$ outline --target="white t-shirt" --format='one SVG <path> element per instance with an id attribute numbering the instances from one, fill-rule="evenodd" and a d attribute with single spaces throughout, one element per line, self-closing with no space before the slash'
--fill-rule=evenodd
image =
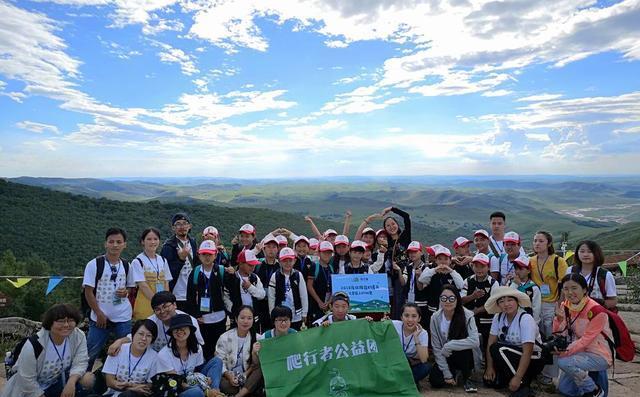
<path id="1" fill-rule="evenodd" d="M 315 326 L 321 326 L 323 322 L 327 321 L 330 323 L 328 324 L 333 324 L 334 320 L 333 315 L 332 313 L 328 313 L 326 314 L 320 318 L 314 321 L 312 325 Z M 346 314 L 344 320 L 342 321 L 349 320 L 353 320 L 357 319 L 356 316 L 350 314 Z"/>
<path id="2" fill-rule="evenodd" d="M 221 311 L 216 311 L 205 314 L 202 317 L 204 323 L 208 324 L 217 323 L 226 319 L 226 314 L 224 310 L 219 310 Z M 212 274 L 212 270 L 206 271 L 203 266 L 201 269 L 201 273 L 205 276 L 207 280 L 209 280 Z M 206 285 L 208 285 L 208 281 L 207 281 Z"/>
<path id="3" fill-rule="evenodd" d="M 166 332 L 168 329 L 160 319 L 154 314 L 147 318 L 152 321 L 156 324 L 158 331 L 158 335 L 157 337 L 151 346 L 158 353 L 162 348 L 168 344 L 170 337 Z M 198 322 L 194 317 L 190 316 L 193 324 L 196 329 L 196 337 L 200 345 L 204 345 L 204 341 L 202 336 L 200 330 Z M 176 309 L 176 314 L 188 314 L 184 312 Z"/>
<path id="4" fill-rule="evenodd" d="M 187 286 L 189 281 L 188 279 L 192 269 L 192 265 L 189 260 L 189 256 L 186 257 L 185 263 L 181 269 L 177 280 L 172 292 L 176 297 L 176 301 L 186 301 L 187 297 Z M 189 250 L 192 256 L 193 254 L 194 256 L 193 249 L 190 244 L 190 240 L 188 239 L 185 241 L 180 240 Z M 176 245 L 176 250 L 179 251 L 180 247 Z"/>
<path id="5" fill-rule="evenodd" d="M 158 354 L 157 373 L 163 373 L 173 371 L 180 375 L 186 375 L 194 373 L 196 368 L 204 363 L 202 348 L 199 346 L 197 353 L 190 353 L 186 361 L 182 361 L 181 357 L 176 357 L 169 346 L 165 346 Z"/>
<path id="6" fill-rule="evenodd" d="M 242 302 L 243 305 L 247 305 L 253 307 L 253 299 L 251 294 L 246 290 L 242 287 L 243 281 L 248 281 L 249 277 L 242 277 L 239 272 L 235 273 L 240 281 L 240 294 Z"/>
<path id="7" fill-rule="evenodd" d="M 495 272 L 501 274 L 500 281 L 501 286 L 509 285 L 511 281 L 515 278 L 515 265 L 509 261 L 507 254 L 497 257 L 491 254 L 490 257 L 490 272 Z"/>
<path id="8" fill-rule="evenodd" d="M 167 261 L 162 256 L 158 255 L 152 259 L 143 253 L 140 253 L 132 263 L 132 270 L 134 273 L 134 278 L 138 279 L 142 278 L 150 283 L 155 283 L 163 279 L 167 281 L 172 281 L 172 276 Z"/>
<path id="9" fill-rule="evenodd" d="M 237 356 L 236 365 L 230 370 L 233 372 L 238 374 L 242 374 L 245 372 L 244 363 L 243 357 L 244 349 L 249 349 L 252 347 L 247 345 L 251 344 L 250 343 L 250 337 L 246 336 L 242 338 L 238 336 L 237 339 Z"/>
<path id="10" fill-rule="evenodd" d="M 122 345 L 119 353 L 116 357 L 108 356 L 102 369 L 102 373 L 114 375 L 116 379 L 121 382 L 126 382 L 138 384 L 150 383 L 152 378 L 156 373 L 156 366 L 158 353 L 149 347 L 141 357 L 136 357 L 130 354 L 131 343 L 127 343 Z M 108 393 L 113 393 L 114 397 L 119 395 L 121 392 L 109 388 Z"/>
<path id="11" fill-rule="evenodd" d="M 399 336 L 406 357 L 416 357 L 417 351 L 415 343 L 415 338 L 413 334 L 408 336 L 404 335 L 402 329 L 403 321 L 396 320 L 392 320 L 394 328 L 395 328 Z M 426 330 L 422 329 L 417 339 L 419 343 L 423 346 L 428 346 L 428 334 Z"/>
<path id="12" fill-rule="evenodd" d="M 448 332 L 450 328 L 451 320 L 446 319 L 445 315 L 444 317 L 443 315 L 440 324 L 440 330 L 443 335 L 446 341 L 447 338 L 448 340 Z"/>
<path id="13" fill-rule="evenodd" d="M 607 297 L 615 297 L 617 296 L 617 292 L 614 275 L 610 271 L 606 271 L 605 284 L 605 290 Z M 590 296 L 591 298 L 604 300 L 606 297 L 603 297 L 600 288 L 598 284 L 597 275 L 595 280 L 593 282 L 593 287 Z M 591 271 L 587 275 L 580 273 L 584 276 L 588 286 L 591 285 Z M 567 274 L 573 273 L 572 272 L 573 265 L 567 269 Z M 599 270 L 597 271 L 601 272 L 606 270 L 605 269 Z"/>
<path id="14" fill-rule="evenodd" d="M 72 361 L 69 343 L 66 338 L 65 341 L 60 345 L 56 345 L 50 340 L 47 344 L 47 348 L 45 353 L 45 360 L 42 370 L 38 375 L 37 380 L 41 388 L 45 389 L 54 384 L 63 373 L 70 369 Z"/>
<path id="15" fill-rule="evenodd" d="M 116 277 L 116 281 L 111 281 L 112 270 L 110 263 L 105 259 L 105 263 L 104 270 L 101 277 L 98 281 L 98 286 L 94 285 L 97 269 L 95 258 L 86 264 L 84 274 L 83 285 L 95 288 L 96 301 L 100 309 L 111 322 L 123 322 L 131 320 L 132 314 L 132 308 L 130 302 L 127 298 L 116 298 L 115 293 L 116 289 L 127 287 L 135 287 L 137 282 L 145 281 L 144 277 L 140 278 L 136 278 L 130 267 L 128 276 L 121 261 L 114 265 Z M 96 321 L 97 317 L 93 309 L 90 316 L 91 320 Z"/>
<path id="16" fill-rule="evenodd" d="M 491 326 L 490 334 L 498 337 L 498 340 L 507 344 L 521 347 L 523 343 L 534 343 L 534 351 L 540 351 L 541 349 L 536 342 L 541 343 L 540 333 L 537 325 L 533 317 L 520 307 L 512 323 L 508 323 L 506 314 L 502 313 L 498 313 L 494 315 Z"/>

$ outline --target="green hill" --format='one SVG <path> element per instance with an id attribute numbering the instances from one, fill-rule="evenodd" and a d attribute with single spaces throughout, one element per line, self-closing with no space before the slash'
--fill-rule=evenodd
<path id="1" fill-rule="evenodd" d="M 640 222 L 631 222 L 606 232 L 595 235 L 593 239 L 598 242 L 602 246 L 608 249 L 633 249 L 640 250 Z"/>

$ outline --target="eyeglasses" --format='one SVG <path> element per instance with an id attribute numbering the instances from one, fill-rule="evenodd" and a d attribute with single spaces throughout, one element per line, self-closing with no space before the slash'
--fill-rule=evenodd
<path id="1" fill-rule="evenodd" d="M 55 324 L 60 325 L 72 325 L 76 324 L 76 320 L 72 318 L 66 318 L 64 319 L 59 319 L 54 321 Z"/>
<path id="2" fill-rule="evenodd" d="M 458 299 L 454 296 L 441 295 L 439 299 L 440 299 L 440 301 L 444 303 L 448 301 L 448 302 L 453 303 Z"/>
<path id="3" fill-rule="evenodd" d="M 291 321 L 291 319 L 287 318 L 277 318 L 276 317 L 275 322 L 282 323 L 286 323 Z"/>
<path id="4" fill-rule="evenodd" d="M 170 303 L 168 302 L 161 305 L 159 305 L 153 308 L 153 311 L 157 313 L 164 311 L 169 311 L 172 307 L 173 303 Z"/>
<path id="5" fill-rule="evenodd" d="M 177 222 L 173 225 L 176 227 L 186 227 L 190 226 L 190 223 L 186 222 Z"/>

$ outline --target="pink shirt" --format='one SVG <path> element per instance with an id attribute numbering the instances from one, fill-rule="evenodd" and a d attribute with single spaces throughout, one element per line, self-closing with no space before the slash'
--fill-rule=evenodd
<path id="1" fill-rule="evenodd" d="M 584 309 L 579 313 L 570 311 L 570 320 L 574 340 L 568 347 L 566 351 L 560 354 L 561 357 L 583 352 L 587 352 L 599 355 L 605 358 L 610 366 L 612 365 L 612 355 L 609 345 L 602 332 L 612 338 L 612 334 L 609 325 L 608 315 L 604 312 L 594 316 L 591 308 L 600 305 L 590 297 Z M 566 325 L 566 318 L 559 319 L 556 315 L 553 322 L 553 332 L 559 332 L 565 329 Z"/>

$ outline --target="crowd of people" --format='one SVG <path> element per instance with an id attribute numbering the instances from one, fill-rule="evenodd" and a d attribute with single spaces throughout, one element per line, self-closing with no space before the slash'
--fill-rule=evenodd
<path id="1" fill-rule="evenodd" d="M 485 387 L 507 388 L 513 397 L 534 395 L 530 384 L 535 380 L 543 385 L 557 384 L 557 391 L 566 396 L 604 396 L 607 392 L 607 370 L 615 360 L 605 337 L 611 333 L 605 313 L 593 309 L 600 305 L 615 311 L 616 291 L 614 276 L 603 267 L 603 250 L 593 241 L 581 241 L 576 248 L 572 267 L 555 252 L 552 235 L 544 230 L 534 234 L 532 252 L 527 255 L 517 232 L 506 232 L 506 214 L 496 211 L 489 216 L 490 233 L 482 229 L 452 242 L 453 251 L 441 244 L 426 245 L 412 239 L 410 215 L 392 206 L 363 219 L 351 241 L 348 235 L 350 214 L 341 235 L 331 228 L 322 234 L 308 216 L 312 239 L 280 227 L 259 239 L 254 225 L 241 225 L 230 249 L 225 248 L 217 228 L 208 225 L 197 240 L 191 233 L 192 225 L 188 215 L 180 212 L 171 219 L 174 234 L 163 242 L 159 229 L 149 227 L 138 238 L 142 251 L 130 262 L 121 257 L 129 235 L 121 228 L 111 228 L 105 233 L 104 253 L 86 263 L 83 281 L 83 298 L 86 314 L 68 304 L 56 304 L 45 313 L 40 332 L 25 341 L 1 397 L 73 397 L 95 393 L 97 382 L 93 372 L 103 375 L 107 395 L 126 397 L 163 395 L 172 390 L 177 397 L 265 395 L 260 359 L 261 341 L 347 320 L 374 321 L 371 317 L 359 319 L 350 312 L 350 295 L 332 289 L 332 275 L 378 273 L 387 275 L 390 311 L 375 319 L 392 322 L 418 388 L 425 378 L 433 388 L 454 387 L 475 394 L 481 381 Z M 87 337 L 78 327 L 85 314 L 88 318 Z M 102 368 L 94 372 L 94 363 L 106 349 Z M 381 218 L 383 227 L 375 231 L 371 224 Z"/>

